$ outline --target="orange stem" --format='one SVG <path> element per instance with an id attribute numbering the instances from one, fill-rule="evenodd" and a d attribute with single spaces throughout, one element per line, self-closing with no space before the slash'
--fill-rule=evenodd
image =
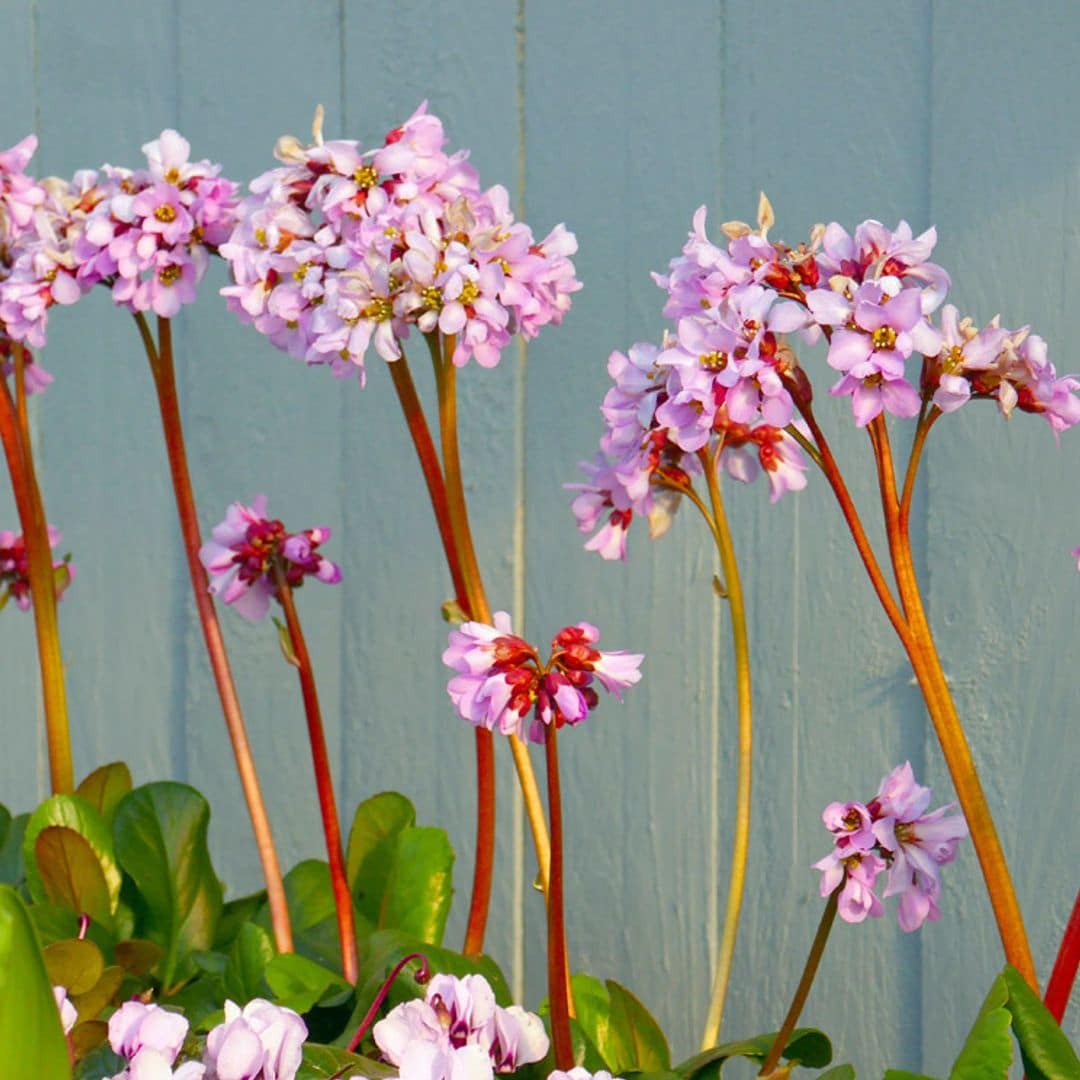
<path id="1" fill-rule="evenodd" d="M 141 313 L 135 317 L 151 369 L 156 391 L 184 548 L 198 614 L 228 733 L 233 750 L 238 774 L 252 824 L 267 891 L 268 904 L 278 952 L 291 952 L 293 948 L 291 928 L 281 871 L 245 725 L 206 574 L 199 557 L 201 543 L 183 435 L 173 361 L 170 322 L 166 319 L 158 318 L 159 349 Z"/>
<path id="2" fill-rule="evenodd" d="M 556 725 L 551 723 L 546 726 L 545 742 L 551 846 L 551 872 L 547 910 L 548 947 L 547 954 L 547 972 L 552 1041 L 555 1065 L 560 1070 L 570 1070 L 574 1064 L 573 1046 L 569 1024 L 570 1010 L 568 989 L 569 979 L 564 913 L 563 830 Z"/>
<path id="3" fill-rule="evenodd" d="M 355 984 L 358 977 L 357 945 L 352 897 L 348 882 L 330 764 L 313 668 L 291 589 L 283 566 L 278 558 L 272 562 L 277 598 L 283 610 L 300 683 L 307 725 L 336 911 L 344 977 L 351 984 Z"/>

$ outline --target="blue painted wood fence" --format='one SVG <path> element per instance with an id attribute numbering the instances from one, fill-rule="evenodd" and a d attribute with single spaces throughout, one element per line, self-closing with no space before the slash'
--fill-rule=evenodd
<path id="1" fill-rule="evenodd" d="M 632 985 L 660 1017 L 680 1054 L 697 1048 L 723 902 L 734 790 L 734 706 L 725 614 L 710 593 L 715 556 L 689 516 L 657 545 L 635 535 L 629 565 L 608 565 L 583 551 L 561 485 L 595 446 L 608 352 L 661 332 L 661 295 L 648 277 L 680 249 L 694 208 L 708 202 L 712 221 L 752 216 L 760 187 L 774 200 L 780 236 L 797 240 L 817 220 L 935 223 L 961 308 L 1038 328 L 1060 370 L 1074 370 L 1080 188 L 1079 20 L 1075 5 L 900 1 L 891 5 L 713 3 L 397 3 L 174 0 L 152 3 L 9 0 L 0 11 L 7 58 L 0 144 L 37 130 L 39 174 L 139 161 L 139 145 L 173 125 L 238 180 L 266 169 L 278 134 L 306 134 L 316 102 L 327 104 L 327 135 L 375 140 L 427 97 L 457 146 L 470 146 L 484 182 L 508 185 L 539 234 L 562 219 L 579 235 L 582 290 L 566 323 L 488 373 L 472 368 L 462 377 L 463 454 L 488 592 L 538 639 L 580 617 L 598 623 L 607 644 L 646 652 L 646 679 L 622 709 L 606 706 L 565 744 L 573 966 Z M 446 704 L 438 606 L 450 590 L 416 465 L 386 374 L 375 364 L 365 392 L 292 362 L 225 313 L 213 267 L 198 305 L 178 321 L 181 395 L 202 522 L 208 528 L 232 500 L 264 491 L 287 522 L 331 525 L 346 582 L 302 594 L 345 809 L 387 786 L 410 793 L 424 822 L 445 825 L 459 850 L 458 897 L 448 936 L 460 938 L 471 866 L 472 740 Z M 233 893 L 257 886 L 259 872 L 184 573 L 151 385 L 131 323 L 102 293 L 53 318 L 45 364 L 58 378 L 33 413 L 48 507 L 78 565 L 78 580 L 61 608 L 78 770 L 126 757 L 138 780 L 186 778 L 211 794 L 217 867 Z M 1045 423 L 971 408 L 935 429 L 918 496 L 917 555 L 942 653 L 1001 829 L 1044 979 L 1076 888 L 1076 676 L 1080 583 L 1067 551 L 1080 541 L 1080 442 L 1074 432 L 1057 449 Z M 829 846 L 818 816 L 825 802 L 864 793 L 905 757 L 943 798 L 950 785 L 903 653 L 875 602 L 826 485 L 815 475 L 808 491 L 771 508 L 757 488 L 730 494 L 749 596 L 756 683 L 756 790 L 748 899 L 724 1033 L 733 1038 L 779 1022 L 821 908 L 811 864 Z M 867 1076 L 887 1065 L 945 1071 L 1001 958 L 971 847 L 947 873 L 943 921 L 907 937 L 890 920 L 837 931 L 806 1013 Z M 295 682 L 269 630 L 222 613 L 284 861 L 322 851 Z M 489 947 L 533 1006 L 543 993 L 543 912 L 507 754 L 500 754 L 498 870 Z M 0 801 L 24 809 L 47 790 L 30 623 L 9 610 L 0 621 L 3 736 Z M 867 448 L 839 403 L 821 402 L 857 498 L 872 517 L 874 490 Z"/>

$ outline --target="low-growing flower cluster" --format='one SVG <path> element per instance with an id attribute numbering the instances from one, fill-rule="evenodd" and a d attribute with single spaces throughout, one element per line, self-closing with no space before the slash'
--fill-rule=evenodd
<path id="1" fill-rule="evenodd" d="M 438 331 L 455 339 L 452 361 L 460 367 L 472 356 L 481 366 L 494 367 L 514 332 L 533 338 L 545 324 L 561 322 L 578 284 L 569 258 L 576 250 L 576 239 L 560 225 L 538 243 L 527 225 L 514 221 L 508 191 L 499 185 L 483 191 L 464 151 L 447 155 L 442 123 L 426 111 L 426 102 L 379 147 L 363 152 L 353 140 L 322 141 L 317 122 L 315 146 L 304 146 L 291 136 L 280 139 L 275 153 L 284 165 L 253 179 L 236 229 L 220 252 L 230 263 L 236 283 L 223 289 L 230 308 L 289 354 L 312 365 L 326 364 L 340 377 L 355 372 L 364 380 L 364 357 L 371 344 L 385 361 L 397 360 L 412 325 L 426 335 Z"/>
<path id="2" fill-rule="evenodd" d="M 398 1069 L 401 1080 L 491 1080 L 495 1074 L 511 1073 L 523 1066 L 543 1059 L 550 1043 L 540 1017 L 517 1006 L 499 1007 L 489 982 L 481 975 L 452 976 L 436 974 L 428 983 L 424 999 L 406 1002 L 394 1008 L 373 1030 L 375 1041 L 386 1060 Z"/>
<path id="3" fill-rule="evenodd" d="M 276 588 L 273 579 L 274 560 L 280 561 L 288 585 L 296 589 L 309 576 L 333 585 L 341 580 L 340 568 L 316 550 L 332 535 L 328 527 L 316 527 L 293 533 L 287 532 L 281 521 L 266 517 L 267 501 L 266 495 L 255 495 L 250 506 L 237 502 L 229 506 L 224 520 L 212 529 L 212 538 L 200 548 L 200 558 L 210 577 L 210 591 L 235 608 L 246 619 L 257 621 L 265 617 Z"/>
<path id="4" fill-rule="evenodd" d="M 191 162 L 189 143 L 174 130 L 165 130 L 159 138 L 143 146 L 147 168 L 134 170 L 106 165 L 99 170 L 79 170 L 70 181 L 52 177 L 29 189 L 20 184 L 19 221 L 25 221 L 12 248 L 11 264 L 0 287 L 0 319 L 12 339 L 40 349 L 45 343 L 48 314 L 52 305 L 71 305 L 98 283 L 108 286 L 116 303 L 135 313 L 152 311 L 161 317 L 173 317 L 183 305 L 193 302 L 211 252 L 227 238 L 234 224 L 238 185 L 220 176 L 220 166 L 204 161 Z M 24 168 L 37 141 L 28 139 L 4 156 L 10 158 L 10 167 Z M 15 184 L 22 172 L 8 172 L 1 160 L 5 185 Z"/>
<path id="5" fill-rule="evenodd" d="M 478 727 L 542 743 L 547 725 L 579 724 L 600 701 L 592 682 L 597 678 L 604 689 L 621 701 L 621 691 L 640 681 L 643 655 L 595 649 L 600 634 L 596 627 L 584 622 L 561 629 L 552 641 L 550 658 L 543 664 L 536 649 L 513 633 L 509 614 L 496 611 L 493 625 L 468 621 L 449 635 L 449 646 L 443 654 L 443 662 L 459 673 L 448 684 L 449 695 L 460 716 Z"/>
<path id="6" fill-rule="evenodd" d="M 904 763 L 884 778 L 875 797 L 866 804 L 856 802 L 832 803 L 823 811 L 823 821 L 834 837 L 834 849 L 813 867 L 821 871 L 820 894 L 826 897 L 843 884 L 838 900 L 838 912 L 845 921 L 858 924 L 868 916 L 880 917 L 885 909 L 874 891 L 879 874 L 888 872 L 884 898 L 899 895 L 898 920 L 903 931 L 915 931 L 927 920 L 939 920 L 938 900 L 941 888 L 940 866 L 954 861 L 959 840 L 968 835 L 967 825 L 951 804 L 926 814 L 932 790 L 916 783 L 910 763 Z"/>
<path id="7" fill-rule="evenodd" d="M 572 505 L 581 533 L 593 534 L 585 546 L 608 559 L 625 558 L 627 531 L 635 514 L 648 519 L 653 537 L 664 533 L 687 480 L 701 470 L 700 453 L 711 444 L 718 449 L 719 465 L 741 483 L 766 475 L 772 501 L 806 486 L 800 409 L 812 400 L 811 379 L 792 348 L 791 334 L 808 346 L 827 338 L 827 363 L 839 376 L 829 394 L 851 398 L 855 423 L 863 427 L 884 412 L 909 418 L 932 406 L 947 414 L 974 398 L 993 398 L 1006 418 L 1016 409 L 1043 415 L 1056 434 L 1080 421 L 1080 379 L 1058 376 L 1042 339 L 1027 328 L 1004 330 L 996 319 L 980 331 L 952 305 L 941 307 L 940 326 L 932 322 L 950 287 L 947 272 L 929 259 L 937 238 L 933 228 L 916 237 L 904 220 L 893 231 L 875 220 L 864 221 L 851 235 L 839 223 L 815 227 L 808 241 L 793 247 L 767 239 L 773 212 L 763 197 L 757 231 L 738 221 L 723 225 L 727 246 L 714 245 L 705 232 L 706 208 L 698 209 L 684 250 L 655 281 L 668 294 L 663 314 L 674 323 L 659 346 L 641 342 L 610 357 L 608 370 L 614 382 L 601 407 L 606 427 L 596 460 L 582 463 L 588 482 L 566 486 L 580 492 Z"/>

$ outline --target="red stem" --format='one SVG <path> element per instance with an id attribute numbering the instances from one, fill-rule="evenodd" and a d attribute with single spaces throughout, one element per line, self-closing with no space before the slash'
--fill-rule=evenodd
<path id="1" fill-rule="evenodd" d="M 420 952 L 413 952 L 401 959 L 390 972 L 346 1048 L 350 1053 L 354 1053 L 359 1046 L 366 1032 L 395 981 L 406 964 L 417 959 L 421 960 L 421 965 L 415 976 L 415 981 L 422 985 L 431 978 L 427 956 Z"/>
<path id="2" fill-rule="evenodd" d="M 336 911 L 344 977 L 351 984 L 355 984 L 358 977 L 357 945 L 352 899 L 347 877 L 329 758 L 313 669 L 291 589 L 281 562 L 275 558 L 273 565 L 276 596 L 284 612 L 300 683 L 307 725 Z"/>
<path id="3" fill-rule="evenodd" d="M 563 831 L 556 726 L 553 722 L 546 727 L 545 748 L 550 826 L 551 860 L 547 915 L 548 943 L 547 967 L 549 1000 L 554 1057 L 556 1068 L 565 1072 L 574 1066 L 573 1047 L 569 1024 L 570 1011 L 568 990 L 569 976 L 564 914 L 563 883 Z"/>
<path id="4" fill-rule="evenodd" d="M 1044 1002 L 1056 1021 L 1060 1024 L 1066 1010 L 1080 963 L 1080 892 L 1079 890 L 1064 934 L 1046 990 Z"/>
<path id="5" fill-rule="evenodd" d="M 185 448 L 173 364 L 170 322 L 166 319 L 158 318 L 159 348 L 155 345 L 143 315 L 137 314 L 136 321 L 147 355 L 155 385 L 183 543 L 196 605 L 242 788 L 251 820 L 267 890 L 268 904 L 278 952 L 292 952 L 293 946 L 290 921 L 280 867 L 242 713 L 205 571 L 199 558 L 201 542 Z"/>

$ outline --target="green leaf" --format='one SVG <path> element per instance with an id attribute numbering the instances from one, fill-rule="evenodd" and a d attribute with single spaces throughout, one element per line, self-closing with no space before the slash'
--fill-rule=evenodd
<path id="1" fill-rule="evenodd" d="M 161 945 L 166 951 L 159 970 L 165 987 L 191 973 L 189 956 L 192 950 L 210 948 L 222 906 L 222 889 L 212 867 L 207 846 L 207 831 L 210 813 L 206 800 L 193 788 L 176 782 L 160 782 L 139 787 L 125 796 L 117 809 L 114 826 L 120 863 L 133 880 L 146 909 L 145 936 Z"/>
<path id="2" fill-rule="evenodd" d="M 82 836 L 88 843 L 101 867 L 108 891 L 110 912 L 116 914 L 122 880 L 114 851 L 113 839 L 108 826 L 95 808 L 78 796 L 62 794 L 53 796 L 41 804 L 31 815 L 23 839 L 23 849 L 27 886 L 35 902 L 44 902 L 48 897 L 34 856 L 37 837 L 46 827 L 57 826 L 69 828 Z"/>
<path id="3" fill-rule="evenodd" d="M 654 1072 L 671 1070 L 670 1050 L 662 1030 L 644 1005 L 626 988 L 611 979 L 605 982 L 611 1004 L 611 1027 L 624 1035 L 628 1057 L 618 1065 L 619 1072 L 630 1069 Z"/>
<path id="4" fill-rule="evenodd" d="M 618 1073 L 618 1062 L 622 1060 L 622 1048 L 623 1042 L 612 1029 L 611 1014 L 611 1000 L 607 987 L 594 977 L 583 973 L 571 975 L 571 987 L 577 1020 L 586 1036 L 596 1048 L 605 1063 L 604 1067 L 614 1075 Z"/>
<path id="5" fill-rule="evenodd" d="M 124 796 L 132 790 L 132 779 L 128 766 L 122 762 L 112 762 L 96 769 L 83 779 L 76 789 L 76 794 L 96 809 L 106 823 L 111 827 L 117 807 Z"/>
<path id="6" fill-rule="evenodd" d="M 1012 1026 L 1020 1045 L 1022 1059 L 1028 1080 L 1056 1080 L 1063 1077 L 1080 1077 L 1080 1061 L 1057 1022 L 1015 968 L 1007 964 L 1001 974 L 1008 991 L 1008 1009 L 1012 1017 Z"/>
<path id="7" fill-rule="evenodd" d="M 279 954 L 271 959 L 264 969 L 264 977 L 272 992 L 276 1003 L 291 1008 L 300 1013 L 306 1013 L 317 1004 L 335 1004 L 352 992 L 351 986 L 337 973 L 297 954 Z"/>
<path id="8" fill-rule="evenodd" d="M 348 882 L 358 906 L 372 923 L 377 923 L 382 899 L 393 862 L 397 837 L 404 831 L 414 826 L 416 817 L 413 805 L 406 797 L 396 792 L 381 792 L 362 802 L 357 809 L 349 835 L 346 861 Z"/>
<path id="9" fill-rule="evenodd" d="M 156 968 L 164 955 L 164 951 L 160 945 L 144 939 L 129 939 L 116 944 L 114 951 L 114 959 L 129 975 L 140 976 L 149 974 Z"/>
<path id="10" fill-rule="evenodd" d="M 104 1044 L 76 1063 L 74 1074 L 74 1080 L 107 1080 L 126 1068 L 127 1061 L 114 1053 L 108 1044 Z"/>
<path id="11" fill-rule="evenodd" d="M 398 929 L 424 942 L 437 945 L 441 943 L 453 893 L 452 880 L 454 853 L 445 831 L 432 827 L 414 827 L 404 831 L 398 836 L 376 924 L 379 929 Z"/>
<path id="12" fill-rule="evenodd" d="M 266 890 L 229 901 L 225 903 L 215 932 L 214 948 L 221 950 L 227 949 L 231 945 L 243 926 L 252 921 L 266 902 Z"/>
<path id="13" fill-rule="evenodd" d="M 46 900 L 80 914 L 85 913 L 93 920 L 111 930 L 113 924 L 111 897 L 102 867 L 93 849 L 84 837 L 72 829 L 62 826 L 47 826 L 37 835 L 34 853 Z"/>
<path id="14" fill-rule="evenodd" d="M 284 882 L 287 904 L 290 915 L 296 953 L 328 968 L 341 971 L 342 965 L 340 944 L 335 906 L 328 865 L 321 860 L 304 860 L 296 865 L 285 875 Z M 270 933 L 272 927 L 268 905 L 264 903 L 255 919 L 258 925 Z M 363 940 L 371 929 L 365 918 L 354 909 L 358 941 Z"/>
<path id="15" fill-rule="evenodd" d="M 11 886 L 0 886 L 0 1044 L 3 1048 L 5 1074 L 14 1077 L 33 1077 L 37 1080 L 67 1080 L 71 1075 L 66 1043 L 41 951 L 28 912 Z"/>
<path id="16" fill-rule="evenodd" d="M 903 1070 L 888 1069 L 884 1076 L 884 1080 L 934 1080 L 934 1078 L 921 1074 L 917 1074 Z M 822 1080 L 821 1076 L 816 1080 Z M 829 1074 L 822 1074 L 826 1076 Z"/>
<path id="17" fill-rule="evenodd" d="M 85 994 L 98 982 L 105 968 L 104 958 L 97 946 L 87 940 L 73 939 L 55 942 L 43 948 L 43 957 L 51 985 L 63 985 L 70 995 Z"/>
<path id="18" fill-rule="evenodd" d="M 1006 1005 L 1009 998 L 1009 991 L 1003 975 L 998 975 L 981 1007 L 975 1022 L 950 1073 L 950 1080 L 992 1080 L 996 1078 L 1007 1080 L 1012 1059 L 1012 1041 L 1009 1029 L 1011 1017 Z"/>
<path id="19" fill-rule="evenodd" d="M 688 1080 L 704 1080 L 718 1074 L 724 1063 L 733 1057 L 743 1057 L 759 1063 L 764 1062 L 777 1033 L 769 1033 L 743 1040 L 724 1044 L 698 1054 L 674 1068 Z M 818 1029 L 805 1028 L 794 1031 L 782 1056 L 790 1062 L 814 1068 L 823 1068 L 831 1063 L 832 1047 L 828 1037 Z"/>
<path id="20" fill-rule="evenodd" d="M 854 1067 L 849 1064 L 839 1064 L 818 1075 L 817 1080 L 856 1080 L 856 1073 Z"/>
<path id="21" fill-rule="evenodd" d="M 105 968 L 96 984 L 85 993 L 71 996 L 70 1000 L 77 1010 L 80 1022 L 96 1019 L 107 1006 L 111 1004 L 122 986 L 125 976 L 124 970 L 117 965 Z"/>
<path id="22" fill-rule="evenodd" d="M 396 1076 L 397 1070 L 383 1063 L 351 1053 L 342 1048 L 308 1043 L 303 1047 L 303 1059 L 295 1080 L 322 1080 L 340 1075 L 348 1077 L 358 1075 L 373 1080 Z"/>
<path id="23" fill-rule="evenodd" d="M 23 852 L 23 842 L 26 829 L 30 816 L 27 812 L 11 818 L 4 834 L 0 841 L 0 883 L 18 886 L 23 882 L 25 875 Z"/>
<path id="24" fill-rule="evenodd" d="M 230 999 L 242 1003 L 263 995 L 264 974 L 267 966 L 276 953 L 269 934 L 261 927 L 251 922 L 243 926 L 233 942 L 228 955 L 228 966 L 224 976 L 225 989 Z"/>

